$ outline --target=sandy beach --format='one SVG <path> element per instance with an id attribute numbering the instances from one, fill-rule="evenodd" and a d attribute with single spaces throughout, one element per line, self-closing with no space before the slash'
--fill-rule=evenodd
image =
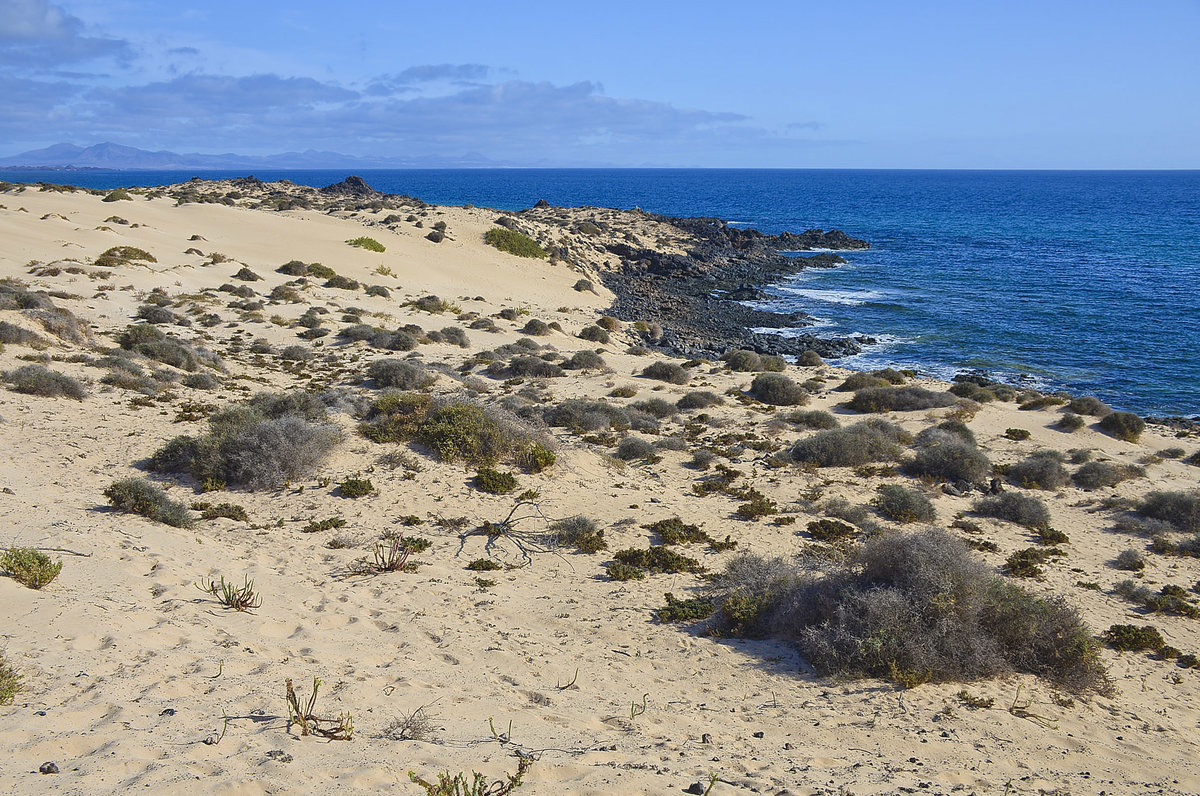
<path id="1" fill-rule="evenodd" d="M 1154 626 L 1177 655 L 1200 655 L 1197 608 L 1200 560 L 1162 545 L 1187 546 L 1187 527 L 1147 526 L 1146 495 L 1197 490 L 1200 438 L 1152 423 L 1132 442 L 1107 434 L 1095 414 L 1064 430 L 1065 399 L 971 401 L 916 373 L 900 380 L 941 397 L 931 408 L 865 413 L 844 406 L 856 393 L 837 389 L 852 373 L 813 359 L 778 372 L 804 396 L 794 405 L 775 405 L 750 394 L 762 367 L 737 371 L 721 360 L 667 358 L 653 347 L 670 318 L 606 317 L 615 299 L 604 280 L 620 263 L 605 242 L 686 253 L 688 234 L 638 212 L 547 208 L 520 214 L 286 186 L 193 183 L 105 201 L 106 193 L 9 186 L 0 192 L 1 372 L 42 365 L 84 387 L 83 399 L 0 389 L 0 507 L 5 547 L 39 549 L 63 568 L 40 590 L 0 576 L 0 653 L 21 679 L 11 705 L 0 706 L 0 793 L 425 793 L 412 779 L 479 772 L 491 784 L 523 768 L 520 793 L 892 794 L 1192 794 L 1200 792 L 1200 672 L 1173 656 L 1098 646 L 1112 689 L 1068 691 L 1028 671 L 904 686 L 893 679 L 819 675 L 794 643 L 773 635 L 745 639 L 700 622 L 659 622 L 667 598 L 705 597 L 714 581 L 689 571 L 613 579 L 614 553 L 661 542 L 650 524 L 673 518 L 737 546 L 673 545 L 713 574 L 744 553 L 792 560 L 815 550 L 809 523 L 831 518 L 830 501 L 859 508 L 855 542 L 936 527 L 968 542 L 988 570 L 1040 597 L 1062 596 L 1098 638 L 1113 625 Z M 306 472 L 250 488 L 152 468 L 147 462 L 174 437 L 205 435 L 211 417 L 260 393 L 325 393 L 331 450 Z M 383 392 L 368 370 L 378 360 L 402 360 L 427 383 L 408 392 L 494 411 L 516 456 L 493 465 L 516 480 L 503 495 L 482 491 L 478 468 L 413 438 L 387 439 L 371 408 Z M 828 411 L 841 427 L 880 417 L 904 431 L 899 457 L 853 466 L 816 466 L 789 453 L 818 432 L 792 413 Z M 921 433 L 951 418 L 965 424 L 995 471 L 975 484 L 908 473 Z M 181 528 L 113 507 L 104 492 L 121 479 L 147 479 L 189 510 Z M 976 510 L 991 487 L 1042 501 L 1062 542 Z M 1068 480 L 1051 490 L 1018 483 L 1010 468 L 1045 450 L 1058 452 Z M 902 524 L 871 505 L 883 485 L 919 492 L 933 516 Z M 601 401 L 625 418 L 600 427 L 546 425 L 550 408 Z M 130 326 L 151 327 L 189 347 L 196 359 L 156 360 L 130 340 Z M 322 682 L 312 713 L 319 729 L 350 738 L 308 735 L 288 714 L 287 680 L 304 704 L 316 677 Z M 484 242 L 489 230 L 513 229 L 540 243 L 553 257 L 519 257 Z M 1174 610 L 1148 608 L 1113 590 L 1126 579 L 1157 594 L 1167 585 L 1184 591 Z M 583 516 L 602 532 L 606 548 L 586 553 L 567 543 L 561 520 Z M 257 608 L 235 611 L 203 587 L 253 582 Z M 421 539 L 400 571 L 369 571 L 397 538 Z M 1026 548 L 1051 549 L 1035 577 L 1013 577 L 1009 557 Z M 1075 475 L 1089 462 L 1109 463 L 1125 480 L 1083 489 Z M 674 364 L 680 384 L 642 374 L 654 362 Z M 712 393 L 710 405 L 682 410 L 675 403 L 692 392 Z M 1114 562 L 1126 550 L 1138 551 L 1145 568 L 1120 570 Z M 524 434 L 551 456 L 530 467 Z M 704 487 L 732 469 L 740 490 Z"/>

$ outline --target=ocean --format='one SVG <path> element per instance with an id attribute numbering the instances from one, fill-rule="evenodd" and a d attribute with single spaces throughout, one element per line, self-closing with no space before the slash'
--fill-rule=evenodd
<path id="1" fill-rule="evenodd" d="M 872 243 L 870 250 L 843 253 L 850 264 L 834 269 L 813 269 L 769 287 L 770 298 L 761 308 L 811 314 L 821 335 L 864 334 L 881 341 L 862 353 L 836 362 L 859 370 L 890 366 L 912 369 L 943 378 L 974 368 L 1047 389 L 1095 395 L 1120 409 L 1154 415 L 1200 415 L 1200 172 L 1051 172 L 797 170 L 496 170 L 366 170 L 359 173 L 376 190 L 413 195 L 429 203 L 523 209 L 542 198 L 555 205 L 633 208 L 674 216 L 710 216 L 769 232 L 838 228 Z M 245 176 L 244 172 L 180 171 L 176 172 L 0 170 L 0 179 L 24 182 L 43 180 L 99 188 L 180 182 L 193 177 Z M 323 186 L 345 178 L 346 170 L 255 172 L 257 178 Z"/>

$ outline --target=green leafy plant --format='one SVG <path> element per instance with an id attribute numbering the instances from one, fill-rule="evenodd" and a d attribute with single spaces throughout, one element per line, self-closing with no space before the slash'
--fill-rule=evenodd
<path id="1" fill-rule="evenodd" d="M 503 779 L 490 782 L 484 775 L 473 771 L 469 777 L 461 772 L 452 776 L 449 772 L 439 773 L 435 784 L 421 778 L 413 771 L 409 772 L 410 781 L 425 789 L 427 796 L 505 796 L 521 786 L 524 776 L 533 763 L 533 757 L 518 754 L 518 766 L 515 773 L 508 775 Z"/>
<path id="2" fill-rule="evenodd" d="M 345 241 L 350 245 L 379 253 L 386 251 L 386 247 L 375 239 L 363 236 Z"/>
<path id="3" fill-rule="evenodd" d="M 122 511 L 138 514 L 153 520 L 177 527 L 189 527 L 195 523 L 185 504 L 169 499 L 162 488 L 142 478 L 128 478 L 116 481 L 104 490 L 104 494 L 112 506 Z"/>
<path id="4" fill-rule="evenodd" d="M 473 480 L 475 488 L 482 492 L 498 495 L 502 495 L 514 491 L 518 485 L 517 479 L 512 473 L 500 471 L 489 467 L 482 467 L 477 472 Z"/>
<path id="5" fill-rule="evenodd" d="M 261 596 L 255 592 L 252 580 L 245 576 L 243 586 L 237 587 L 231 582 L 226 582 L 222 575 L 219 582 L 211 581 L 206 586 L 198 586 L 200 590 L 216 597 L 224 606 L 240 612 L 250 612 L 262 606 Z"/>
<path id="6" fill-rule="evenodd" d="M 62 561 L 54 562 L 49 556 L 34 548 L 13 546 L 0 554 L 0 572 L 33 589 L 40 589 L 54 580 L 62 569 Z"/>
<path id="7" fill-rule="evenodd" d="M 659 622 L 690 622 L 702 620 L 710 616 L 714 612 L 715 607 L 711 599 L 701 598 L 694 598 L 679 600 L 670 592 L 665 594 L 666 605 L 655 612 Z"/>
<path id="8" fill-rule="evenodd" d="M 0 706 L 12 705 L 16 695 L 22 688 L 21 681 L 23 677 L 8 661 L 4 654 L 0 651 Z"/>
<path id="9" fill-rule="evenodd" d="M 506 228 L 494 227 L 486 231 L 484 238 L 485 243 L 505 252 L 521 257 L 536 258 L 544 258 L 549 254 L 534 240 L 525 234 Z"/>
<path id="10" fill-rule="evenodd" d="M 370 479 L 355 477 L 351 477 L 340 483 L 337 488 L 340 495 L 347 498 L 356 499 L 371 494 L 375 491 L 375 487 Z"/>
<path id="11" fill-rule="evenodd" d="M 357 576 L 368 576 L 381 574 L 387 572 L 405 571 L 410 572 L 416 570 L 416 564 L 407 562 L 413 552 L 413 548 L 407 544 L 407 538 L 402 535 L 397 535 L 391 539 L 390 544 L 376 543 L 372 558 L 363 557 L 352 562 L 349 569 L 349 574 Z"/>

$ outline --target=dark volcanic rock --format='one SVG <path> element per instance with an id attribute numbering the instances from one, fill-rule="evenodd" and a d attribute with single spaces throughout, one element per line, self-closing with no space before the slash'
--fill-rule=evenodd
<path id="1" fill-rule="evenodd" d="M 357 198 L 366 198 L 375 196 L 376 192 L 360 177 L 351 175 L 341 182 L 320 188 L 319 192 L 329 195 L 347 196 Z"/>

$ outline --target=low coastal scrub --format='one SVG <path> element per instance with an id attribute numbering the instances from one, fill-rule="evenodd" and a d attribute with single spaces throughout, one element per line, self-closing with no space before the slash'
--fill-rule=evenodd
<path id="1" fill-rule="evenodd" d="M 548 254 L 535 240 L 524 234 L 510 229 L 497 227 L 488 230 L 484 236 L 485 243 L 505 252 L 521 257 L 534 258 L 545 258 Z"/>
<path id="2" fill-rule="evenodd" d="M 393 388 L 401 390 L 419 390 L 429 386 L 435 381 L 434 377 L 421 365 L 397 359 L 382 359 L 374 362 L 368 367 L 367 374 L 378 388 Z"/>
<path id="3" fill-rule="evenodd" d="M 1145 476 L 1145 470 L 1139 466 L 1100 461 L 1094 461 L 1083 464 L 1071 477 L 1075 484 L 1082 489 L 1095 489 L 1115 486 L 1125 480 Z"/>
<path id="4" fill-rule="evenodd" d="M 962 481 L 976 483 L 986 480 L 993 470 L 991 462 L 974 444 L 955 437 L 943 437 L 935 444 L 928 444 L 917 451 L 915 457 L 904 465 L 905 471 L 911 475 L 956 483 Z"/>
<path id="5" fill-rule="evenodd" d="M 162 488 L 142 478 L 126 478 L 115 482 L 103 491 L 111 506 L 121 511 L 140 515 L 152 520 L 176 527 L 186 528 L 194 524 L 194 519 L 185 504 L 170 499 Z"/>
<path id="6" fill-rule="evenodd" d="M 437 399 L 422 393 L 386 393 L 374 401 L 359 428 L 364 437 L 380 443 L 413 441 L 427 448 L 439 459 L 479 467 L 491 467 L 502 461 L 509 461 L 527 472 L 539 472 L 553 464 L 556 457 L 545 439 L 518 418 L 495 408 L 463 400 Z"/>
<path id="7" fill-rule="evenodd" d="M 805 389 L 781 373 L 767 372 L 756 376 L 750 386 L 749 391 L 750 395 L 761 402 L 778 406 L 794 406 L 807 404 L 809 400 L 809 394 Z"/>
<path id="8" fill-rule="evenodd" d="M 924 522 L 928 523 L 933 522 L 936 516 L 934 508 L 929 499 L 919 491 L 894 484 L 887 484 L 879 487 L 872 504 L 883 516 L 900 523 Z"/>
<path id="9" fill-rule="evenodd" d="M 550 528 L 553 539 L 558 546 L 571 545 L 581 552 L 592 553 L 607 549 L 607 543 L 604 537 L 604 531 L 598 527 L 595 521 L 583 515 L 577 515 L 552 522 Z"/>
<path id="10" fill-rule="evenodd" d="M 1059 598 L 1041 598 L 997 576 L 959 540 L 945 531 L 933 529 L 911 534 L 888 534 L 872 538 L 843 559 L 823 561 L 824 576 L 786 560 L 744 555 L 734 559 L 714 581 L 708 596 L 716 607 L 713 628 L 719 632 L 747 636 L 778 636 L 794 641 L 819 674 L 832 677 L 871 676 L 889 679 L 907 687 L 930 681 L 969 681 L 1013 671 L 1033 673 L 1070 692 L 1111 694 L 1112 687 L 1098 653 L 1098 645 L 1077 611 Z"/>
<path id="11" fill-rule="evenodd" d="M 729 369 L 736 372 L 751 372 L 770 371 L 777 372 L 785 370 L 787 364 L 781 357 L 770 355 L 761 355 L 753 351 L 741 349 L 736 349 L 726 354 L 722 358 Z"/>
<path id="12" fill-rule="evenodd" d="M 29 588 L 40 589 L 53 581 L 62 570 L 62 561 L 54 561 L 46 554 L 34 548 L 13 546 L 0 554 L 0 573 L 12 578 Z M 2 683 L 0 683 L 0 704 L 4 704 Z M 0 681 L 4 675 L 0 665 Z"/>
<path id="13" fill-rule="evenodd" d="M 955 398 L 947 393 L 936 393 L 921 387 L 911 386 L 900 387 L 886 386 L 858 390 L 847 404 L 850 409 L 862 413 L 873 413 L 891 411 L 912 411 L 946 407 L 954 404 Z"/>
<path id="14" fill-rule="evenodd" d="M 127 327 L 118 338 L 118 343 L 122 349 L 136 353 L 153 360 L 187 371 L 197 371 L 202 365 L 218 370 L 223 369 L 219 357 L 206 349 L 186 343 L 163 332 L 158 328 L 149 324 L 135 324 Z"/>
<path id="15" fill-rule="evenodd" d="M 977 500 L 972 509 L 981 515 L 1004 520 L 1033 529 L 1049 527 L 1050 517 L 1048 509 L 1043 501 L 1036 497 L 1010 492 L 1004 492 L 998 495 Z"/>
<path id="16" fill-rule="evenodd" d="M 72 377 L 36 364 L 29 364 L 4 373 L 2 378 L 10 384 L 12 390 L 21 393 L 45 397 L 66 397 L 79 401 L 86 397 L 86 391 L 82 385 Z"/>
<path id="17" fill-rule="evenodd" d="M 1183 492 L 1179 491 L 1153 491 L 1146 495 L 1138 510 L 1143 516 L 1170 524 L 1180 531 L 1200 534 L 1200 491 Z"/>
<path id="18" fill-rule="evenodd" d="M 476 473 L 473 480 L 474 487 L 478 490 L 489 494 L 502 495 L 514 491 L 518 485 L 518 481 L 512 473 L 498 470 L 488 467 L 481 467 Z"/>
<path id="19" fill-rule="evenodd" d="M 22 688 L 21 681 L 23 677 L 9 662 L 2 652 L 0 652 L 0 706 L 13 705 L 16 696 Z"/>
<path id="20" fill-rule="evenodd" d="M 1103 417 L 1098 425 L 1101 430 L 1113 437 L 1129 442 L 1137 442 L 1145 428 L 1145 422 L 1135 414 L 1127 412 L 1112 412 Z"/>
<path id="21" fill-rule="evenodd" d="M 1016 484 L 1028 489 L 1057 490 L 1067 485 L 1071 479 L 1062 463 L 1063 457 L 1058 451 L 1042 450 L 1011 466 L 1008 470 L 1008 477 Z"/>
<path id="22" fill-rule="evenodd" d="M 641 375 L 647 378 L 663 381 L 674 384 L 684 384 L 689 381 L 690 375 L 687 370 L 677 363 L 658 361 L 644 368 Z"/>
<path id="23" fill-rule="evenodd" d="M 785 422 L 804 428 L 823 430 L 835 429 L 840 426 L 837 420 L 829 411 L 819 410 L 811 410 L 807 411 L 797 411 L 790 413 L 784 417 Z"/>
<path id="24" fill-rule="evenodd" d="M 208 432 L 198 437 L 180 436 L 169 441 L 151 456 L 149 467 L 155 472 L 191 475 L 204 489 L 216 489 L 228 486 L 255 490 L 280 487 L 287 481 L 308 476 L 330 455 L 343 436 L 337 427 L 326 422 L 326 408 L 317 396 L 301 392 L 275 394 L 261 393 L 246 404 L 230 406 L 210 415 Z"/>
<path id="25" fill-rule="evenodd" d="M 686 394 L 676 401 L 676 408 L 680 410 L 689 410 L 702 409 L 721 404 L 723 401 L 720 396 L 710 391 L 693 391 Z"/>
<path id="26" fill-rule="evenodd" d="M 811 463 L 821 466 L 856 466 L 873 462 L 899 460 L 902 450 L 901 445 L 909 441 L 909 437 L 899 426 L 880 419 L 874 419 L 861 422 L 845 428 L 822 431 L 797 443 L 791 450 L 792 459 L 800 463 Z"/>

